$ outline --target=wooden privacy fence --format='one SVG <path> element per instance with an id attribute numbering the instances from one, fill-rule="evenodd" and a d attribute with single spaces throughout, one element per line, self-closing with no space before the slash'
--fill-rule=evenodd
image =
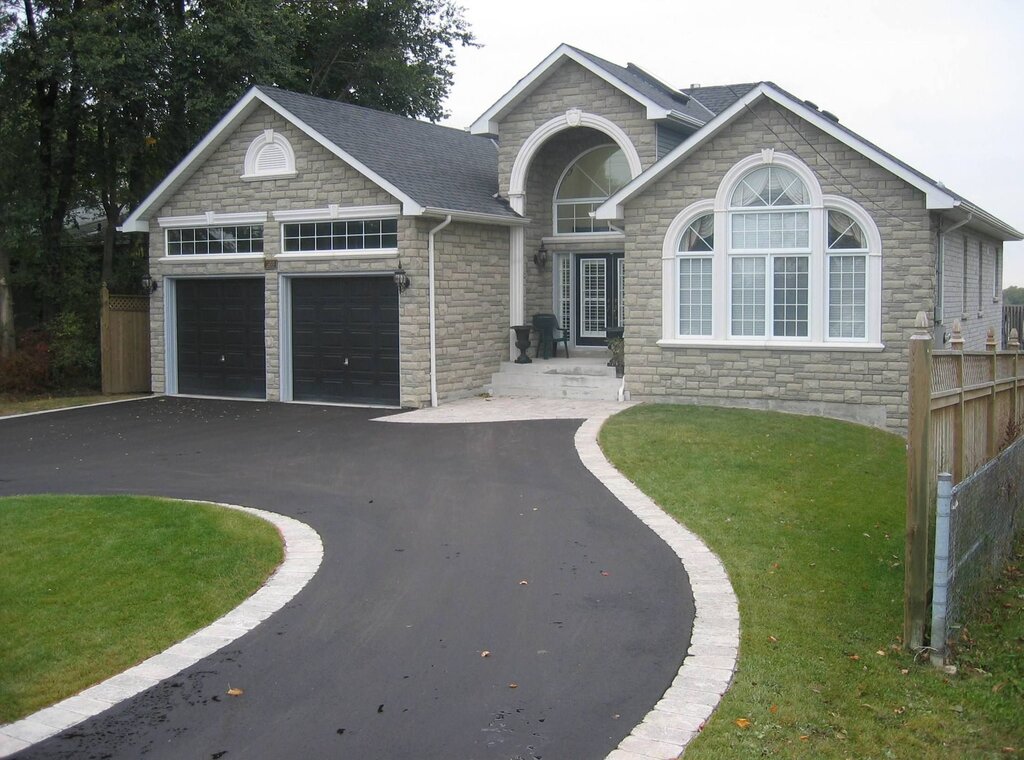
<path id="1" fill-rule="evenodd" d="M 101 289 L 101 373 L 102 393 L 107 394 L 150 391 L 149 298 L 145 296 L 127 295 L 111 295 L 104 284 Z"/>
<path id="2" fill-rule="evenodd" d="M 1021 435 L 1024 416 L 1024 358 L 1020 353 L 1019 333 L 1012 329 L 1008 339 L 1009 351 L 998 351 L 994 331 L 990 330 L 984 352 L 964 352 L 960 323 L 953 323 L 952 351 L 932 352 L 927 319 L 923 312 L 918 314 L 917 332 L 911 339 L 908 383 L 907 508 L 904 644 L 915 651 L 923 648 L 928 591 L 931 587 L 928 545 L 931 539 L 929 523 L 936 496 L 936 485 L 939 473 L 951 472 L 954 485 L 978 470 Z"/>

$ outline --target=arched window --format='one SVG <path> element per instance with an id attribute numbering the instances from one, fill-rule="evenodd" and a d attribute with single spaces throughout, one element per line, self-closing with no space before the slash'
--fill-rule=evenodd
<path id="1" fill-rule="evenodd" d="M 750 346 L 815 346 L 827 344 L 880 347 L 881 277 L 881 240 L 873 220 L 859 205 L 839 196 L 823 196 L 811 170 L 792 157 L 767 151 L 740 161 L 724 178 L 715 199 L 700 200 L 678 214 L 665 235 L 663 258 L 663 344 L 697 341 Z"/>
<path id="2" fill-rule="evenodd" d="M 245 156 L 243 178 L 246 179 L 295 176 L 295 159 L 293 150 L 289 142 L 281 133 L 268 129 L 255 138 L 250 145 Z"/>
<path id="3" fill-rule="evenodd" d="M 565 171 L 557 184 L 554 203 L 554 234 L 605 232 L 610 230 L 607 222 L 595 219 L 590 215 L 600 204 L 631 180 L 631 175 L 627 160 L 621 149 L 614 145 L 607 145 L 591 149 L 577 157 Z"/>

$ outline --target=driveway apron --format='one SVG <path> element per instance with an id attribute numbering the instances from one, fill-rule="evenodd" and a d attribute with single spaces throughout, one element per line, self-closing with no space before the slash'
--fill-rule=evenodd
<path id="1" fill-rule="evenodd" d="M 325 559 L 317 575 L 284 609 L 226 648 L 138 696 L 20 753 L 19 758 L 542 758 L 600 758 L 613 750 L 669 687 L 687 649 L 694 610 L 687 578 L 676 555 L 608 493 L 579 462 L 572 440 L 580 421 L 561 420 L 483 424 L 394 425 L 372 420 L 380 410 L 171 398 L 159 398 L 0 421 L 0 493 L 133 493 L 229 502 L 288 514 L 314 527 L 324 541 Z M 229 686 L 243 689 L 241 697 L 226 696 Z"/>

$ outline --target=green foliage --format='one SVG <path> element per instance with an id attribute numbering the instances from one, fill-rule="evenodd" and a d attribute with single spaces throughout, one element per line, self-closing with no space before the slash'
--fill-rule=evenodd
<path id="1" fill-rule="evenodd" d="M 256 590 L 282 558 L 281 540 L 274 526 L 250 515 L 209 505 L 133 496 L 42 496 L 0 498 L 0 629 L 0 723 L 7 722 L 73 694 L 160 651 L 221 616 Z"/>
<path id="2" fill-rule="evenodd" d="M 97 337 L 95 329 L 88 329 L 85 322 L 79 315 L 72 312 L 63 312 L 50 322 L 49 331 L 51 335 L 50 354 L 51 371 L 56 387 L 77 387 L 94 385 L 99 371 L 99 354 Z"/>
<path id="3" fill-rule="evenodd" d="M 901 652 L 905 476 L 905 443 L 901 438 L 863 427 L 825 419 L 743 410 L 677 406 L 640 406 L 611 418 L 601 432 L 601 446 L 616 466 L 671 515 L 699 535 L 723 561 L 739 601 L 741 621 L 740 657 L 734 682 L 706 728 L 687 751 L 686 758 L 896 758 L 945 760 L 952 757 L 999 757 L 1004 746 L 1020 747 L 1024 740 L 1018 692 L 1008 682 L 1024 677 L 1019 639 L 997 649 L 1007 654 L 1001 659 L 984 656 L 951 677 Z M 1004 633 L 1019 637 L 1019 623 Z"/>
<path id="4" fill-rule="evenodd" d="M 1016 286 L 1010 286 L 1003 290 L 1003 301 L 1004 305 L 1024 305 L 1024 287 Z"/>
<path id="5" fill-rule="evenodd" d="M 49 350 L 47 338 L 41 329 L 24 330 L 19 337 L 15 351 L 10 357 L 0 359 L 0 392 L 14 394 L 37 394 L 49 388 L 51 378 Z"/>

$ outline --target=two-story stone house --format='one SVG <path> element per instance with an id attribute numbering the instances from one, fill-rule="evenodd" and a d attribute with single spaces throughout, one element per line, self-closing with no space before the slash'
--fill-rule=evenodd
<path id="1" fill-rule="evenodd" d="M 526 323 L 534 313 L 554 313 L 569 332 L 573 356 L 602 348 L 608 326 L 625 326 L 626 371 L 621 386 L 633 399 L 742 405 L 828 415 L 895 429 L 904 427 L 907 345 L 918 310 L 934 316 L 939 337 L 959 318 L 971 349 L 980 346 L 1000 315 L 1002 241 L 1021 239 L 1021 233 L 854 133 L 832 115 L 768 82 L 676 90 L 631 64 L 625 68 L 562 44 L 463 131 L 267 87 L 253 88 L 128 218 L 122 229 L 150 232 L 150 270 L 158 287 L 151 300 L 153 390 L 162 393 L 418 407 L 479 393 L 512 355 L 509 326 Z"/>

